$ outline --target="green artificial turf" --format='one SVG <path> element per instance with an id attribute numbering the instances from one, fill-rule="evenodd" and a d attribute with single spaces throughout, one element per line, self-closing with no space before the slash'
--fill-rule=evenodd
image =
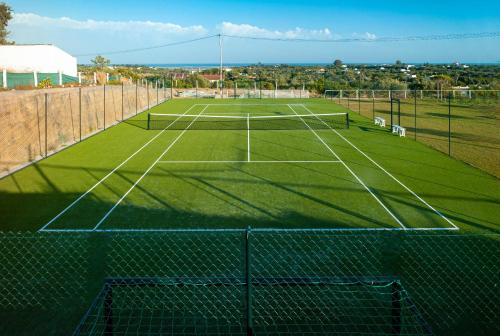
<path id="1" fill-rule="evenodd" d="M 243 129 L 225 129 L 211 121 L 210 128 L 196 129 L 196 120 L 188 129 L 146 130 L 148 116 L 144 113 L 61 152 L 0 180 L 0 210 L 3 220 L 1 230 L 79 229 L 242 228 L 246 226 L 288 228 L 451 228 L 455 226 L 468 232 L 498 231 L 499 187 L 497 179 L 408 138 L 395 137 L 388 130 L 372 125 L 371 121 L 351 112 L 349 129 L 327 129 L 315 126 L 309 119 L 304 120 L 313 129 L 261 130 Z M 194 100 L 174 100 L 153 108 L 153 113 L 224 115 L 239 116 L 311 114 L 345 112 L 345 108 L 325 100 L 228 100 L 224 101 Z M 84 197 L 80 196 L 96 185 Z M 180 119 L 190 121 L 195 118 Z"/>

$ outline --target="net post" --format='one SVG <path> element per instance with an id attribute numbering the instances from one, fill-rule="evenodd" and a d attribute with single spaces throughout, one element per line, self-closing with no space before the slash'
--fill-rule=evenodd
<path id="1" fill-rule="evenodd" d="M 245 231 L 245 265 L 246 287 L 246 301 L 247 303 L 246 308 L 247 336 L 253 336 L 253 323 L 252 300 L 252 290 L 251 267 L 251 241 L 250 243 L 251 228 L 249 225 Z"/>
<path id="2" fill-rule="evenodd" d="M 151 117 L 150 113 L 148 113 L 147 122 L 147 128 L 148 130 L 152 129 L 150 127 Z"/>
<path id="3" fill-rule="evenodd" d="M 350 128 L 349 113 L 346 113 L 346 129 L 349 129 Z"/>
<path id="4" fill-rule="evenodd" d="M 392 299 L 391 312 L 391 335 L 401 335 L 401 291 L 402 289 L 399 281 L 394 281 L 391 286 L 392 292 L 392 296 L 391 301 Z"/>
<path id="5" fill-rule="evenodd" d="M 113 285 L 109 283 L 106 284 L 106 289 L 104 301 L 104 320 L 105 326 L 104 335 L 113 335 L 113 313 L 112 309 L 113 301 L 113 295 L 112 291 L 113 289 Z"/>

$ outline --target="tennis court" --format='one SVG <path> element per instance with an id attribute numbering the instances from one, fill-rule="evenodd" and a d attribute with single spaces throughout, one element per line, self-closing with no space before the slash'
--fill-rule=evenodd
<path id="1" fill-rule="evenodd" d="M 479 328 L 489 335 L 499 329 L 496 321 L 498 234 L 498 179 L 409 138 L 400 137 L 360 115 L 330 101 L 318 99 L 242 100 L 178 100 L 167 101 L 10 175 L 0 180 L 0 209 L 2 230 L 0 240 L 2 304 L 0 319 L 13 322 L 2 326 L 1 334 L 47 334 L 54 330 L 60 335 L 161 334 L 248 334 L 248 329 L 258 334 L 308 334 L 343 333 L 427 335 L 474 334 Z M 473 317 L 465 325 L 463 316 Z"/>
<path id="2" fill-rule="evenodd" d="M 266 102 L 258 101 L 230 101 L 225 103 L 197 100 L 173 108 L 168 103 L 159 106 L 149 114 L 143 114 L 127 122 L 127 126 L 144 138 L 142 143 L 135 142 L 108 172 L 99 177 L 94 176 L 94 183 L 88 184 L 86 190 L 62 207 L 39 227 L 39 231 L 101 231 L 166 230 L 174 228 L 242 228 L 247 226 L 286 228 L 331 228 L 341 230 L 457 230 L 458 226 L 439 210 L 440 203 L 434 204 L 419 194 L 423 191 L 397 177 L 395 172 L 379 163 L 377 155 L 362 149 L 364 142 L 360 143 L 359 117 L 334 104 L 317 101 Z M 388 140 L 396 146 L 404 139 L 389 136 Z M 127 138 L 122 138 L 123 146 L 127 146 Z"/>

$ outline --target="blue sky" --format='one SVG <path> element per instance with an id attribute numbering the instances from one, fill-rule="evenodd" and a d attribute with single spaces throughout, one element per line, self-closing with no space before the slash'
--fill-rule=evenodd
<path id="1" fill-rule="evenodd" d="M 6 0 L 16 14 L 9 27 L 12 33 L 11 37 L 18 43 L 52 43 L 75 55 L 144 47 L 206 36 L 223 32 L 229 34 L 250 36 L 331 39 L 359 37 L 374 39 L 382 37 L 500 31 L 500 1 L 435 1 L 421 0 L 417 2 L 387 1 L 312 1 L 282 0 L 254 1 L 134 0 L 109 1 L 85 0 L 60 1 Z M 272 63 L 329 62 L 339 58 L 347 62 L 392 62 L 397 59 L 409 62 L 500 62 L 500 38 L 490 39 L 372 43 L 319 44 L 231 40 L 225 40 L 225 63 L 266 62 Z M 215 63 L 219 60 L 217 40 L 213 39 L 182 46 L 109 56 L 113 63 Z M 79 63 L 87 63 L 91 57 L 78 57 Z"/>

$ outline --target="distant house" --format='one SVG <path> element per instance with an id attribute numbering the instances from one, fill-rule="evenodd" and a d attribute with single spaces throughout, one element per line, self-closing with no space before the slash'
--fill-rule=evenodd
<path id="1" fill-rule="evenodd" d="M 220 76 L 218 75 L 200 75 L 211 83 L 218 82 L 220 80 Z"/>
<path id="2" fill-rule="evenodd" d="M 35 72 L 44 73 L 60 73 L 75 77 L 77 76 L 77 59 L 54 45 L 2 45 L 0 48 L 0 71 L 3 70 L 14 73 L 31 73 Z"/>

